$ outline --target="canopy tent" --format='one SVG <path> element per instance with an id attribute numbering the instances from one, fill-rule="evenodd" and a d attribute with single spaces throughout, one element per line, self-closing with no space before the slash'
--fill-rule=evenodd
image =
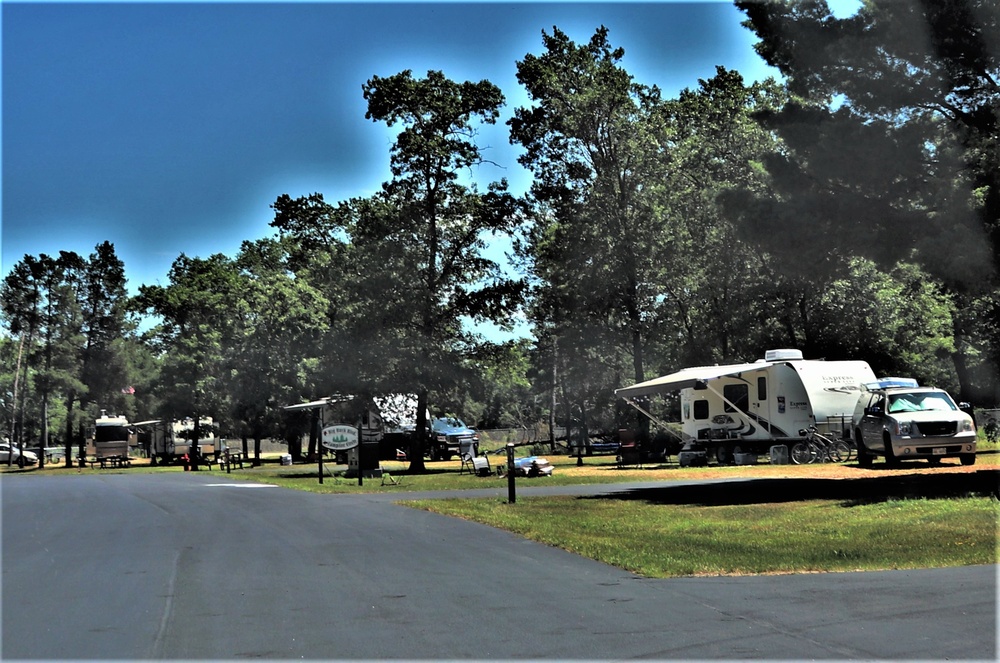
<path id="1" fill-rule="evenodd" d="M 670 392 L 692 387 L 699 382 L 703 382 L 751 370 L 758 370 L 768 365 L 762 362 L 720 366 L 711 366 L 687 368 L 678 372 L 615 390 L 617 396 L 627 399 L 655 394 Z"/>

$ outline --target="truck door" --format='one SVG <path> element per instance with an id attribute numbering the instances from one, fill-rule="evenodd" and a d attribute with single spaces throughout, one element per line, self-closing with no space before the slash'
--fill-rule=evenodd
<path id="1" fill-rule="evenodd" d="M 885 411 L 886 401 L 884 394 L 873 393 L 865 409 L 861 424 L 865 445 L 870 448 L 877 449 L 883 449 L 883 415 Z"/>

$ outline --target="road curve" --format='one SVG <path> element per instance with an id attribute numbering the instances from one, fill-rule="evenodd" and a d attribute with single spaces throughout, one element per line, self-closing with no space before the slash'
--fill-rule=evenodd
<path id="1" fill-rule="evenodd" d="M 996 656 L 996 566 L 884 572 L 650 580 L 482 525 L 398 506 L 390 500 L 425 495 L 318 495 L 226 479 L 224 475 L 203 472 L 163 474 L 11 475 L 2 478 L 2 659 L 20 659 L 572 659 L 943 659 L 994 660 Z M 587 493 L 637 489 L 642 483 L 625 487 L 595 486 L 551 490 Z"/>

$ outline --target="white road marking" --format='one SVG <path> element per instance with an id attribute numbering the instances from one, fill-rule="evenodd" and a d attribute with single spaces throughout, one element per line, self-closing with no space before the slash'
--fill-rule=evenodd
<path id="1" fill-rule="evenodd" d="M 211 484 L 203 484 L 207 487 L 227 487 L 250 488 L 267 488 L 278 487 L 272 484 L 248 483 L 213 483 Z"/>

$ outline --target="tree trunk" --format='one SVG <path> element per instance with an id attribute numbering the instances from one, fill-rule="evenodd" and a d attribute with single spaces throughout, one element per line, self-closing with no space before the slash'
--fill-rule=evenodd
<path id="1" fill-rule="evenodd" d="M 555 429 L 557 400 L 556 396 L 557 380 L 558 350 L 558 337 L 553 337 L 552 385 L 551 389 L 549 418 L 550 442 L 550 451 L 554 454 L 556 447 L 556 442 Z"/>
<path id="2" fill-rule="evenodd" d="M 422 473 L 426 471 L 424 460 L 424 452 L 426 441 L 427 430 L 429 426 L 426 415 L 428 407 L 428 393 L 426 389 L 420 389 L 418 393 L 416 425 L 416 431 L 410 442 L 408 457 L 410 462 L 409 473 Z"/>
<path id="3" fill-rule="evenodd" d="M 24 343 L 24 336 L 22 332 L 19 339 L 19 343 L 13 389 L 12 408 L 10 422 L 10 436 L 8 441 L 12 449 L 16 439 L 16 424 L 18 408 L 18 397 L 20 370 Z M 12 462 L 13 454 L 8 452 L 7 464 L 10 466 Z"/>
<path id="4" fill-rule="evenodd" d="M 950 355 L 955 368 L 960 387 L 958 397 L 959 401 L 973 402 L 974 398 L 972 381 L 965 352 L 967 346 L 966 339 L 967 337 L 966 332 L 959 321 L 953 319 L 953 334 L 955 345 L 955 351 Z"/>
<path id="5" fill-rule="evenodd" d="M 201 431 L 200 428 L 200 413 L 195 412 L 194 417 L 191 445 L 189 453 L 191 468 L 194 472 L 199 469 L 200 449 L 199 443 Z"/>
<path id="6" fill-rule="evenodd" d="M 48 412 L 48 407 L 49 393 L 44 392 L 42 402 L 42 431 L 39 446 L 38 465 L 41 470 L 45 465 L 45 448 L 47 447 L 49 435 Z"/>
<path id="7" fill-rule="evenodd" d="M 78 449 L 79 467 L 85 467 L 86 449 L 86 428 L 85 430 L 86 423 L 81 420 L 78 429 L 78 435 L 77 439 L 78 443 Z"/>
<path id="8" fill-rule="evenodd" d="M 74 407 L 76 399 L 74 393 L 71 393 L 67 399 L 66 437 L 65 444 L 66 466 L 71 468 L 72 464 L 71 458 L 72 454 L 73 426 L 72 424 Z"/>

